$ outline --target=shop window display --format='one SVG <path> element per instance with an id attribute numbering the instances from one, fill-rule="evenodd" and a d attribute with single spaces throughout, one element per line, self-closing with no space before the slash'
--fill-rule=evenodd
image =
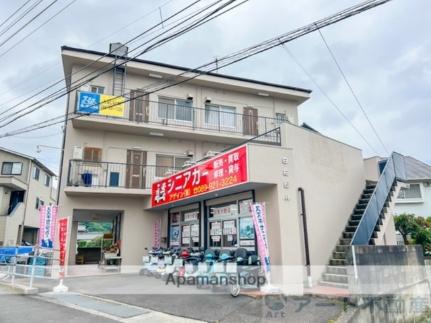
<path id="1" fill-rule="evenodd" d="M 242 200 L 238 200 L 228 203 L 211 206 L 209 208 L 209 239 L 208 243 L 210 247 L 221 248 L 232 248 L 243 247 L 251 251 L 255 251 L 255 234 L 253 222 L 251 215 L 250 208 L 251 199 L 246 199 Z"/>
<path id="2" fill-rule="evenodd" d="M 175 212 L 170 214 L 170 246 L 180 246 L 185 248 L 192 247 L 200 247 L 200 216 L 199 211 L 195 210 L 189 210 L 191 211 Z"/>

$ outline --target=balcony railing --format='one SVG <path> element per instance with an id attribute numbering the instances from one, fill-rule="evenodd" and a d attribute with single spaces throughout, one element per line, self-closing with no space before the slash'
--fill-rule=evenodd
<path id="1" fill-rule="evenodd" d="M 99 162 L 76 160 L 69 160 L 68 182 L 68 186 L 85 187 L 105 187 L 120 188 L 143 189 L 150 189 L 152 182 L 176 171 L 177 169 L 170 167 L 130 164 L 110 162 Z"/>
<path id="2" fill-rule="evenodd" d="M 258 109 L 250 109 L 248 114 L 243 114 L 230 111 L 226 111 L 228 107 L 209 105 L 204 108 L 194 107 L 186 101 L 182 104 L 169 104 L 162 101 L 153 101 L 138 98 L 125 103 L 125 110 L 123 116 L 110 116 L 99 114 L 90 114 L 94 117 L 107 118 L 117 120 L 126 120 L 135 123 L 142 124 L 146 123 L 151 124 L 158 124 L 166 126 L 202 130 L 206 131 L 255 137 L 267 133 L 271 130 L 276 128 L 282 123 L 288 121 L 284 119 L 278 119 L 271 117 L 257 115 Z M 272 137 L 267 139 L 272 142 Z M 260 140 L 265 141 L 264 136 Z"/>

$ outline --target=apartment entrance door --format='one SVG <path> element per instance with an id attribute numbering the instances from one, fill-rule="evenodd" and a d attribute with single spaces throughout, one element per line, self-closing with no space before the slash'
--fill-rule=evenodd
<path id="1" fill-rule="evenodd" d="M 244 135 L 257 136 L 258 134 L 258 111 L 256 108 L 248 107 L 244 107 L 243 116 L 243 133 Z"/>
<path id="2" fill-rule="evenodd" d="M 130 95 L 131 97 L 129 113 L 129 120 L 139 122 L 149 122 L 149 95 L 144 95 L 145 93 L 144 91 L 136 90 L 132 90 Z"/>
<path id="3" fill-rule="evenodd" d="M 127 150 L 127 155 L 126 178 L 126 188 L 145 188 L 146 179 L 145 172 L 145 168 L 144 163 L 145 165 L 147 159 L 147 155 L 146 151 L 134 150 Z"/>

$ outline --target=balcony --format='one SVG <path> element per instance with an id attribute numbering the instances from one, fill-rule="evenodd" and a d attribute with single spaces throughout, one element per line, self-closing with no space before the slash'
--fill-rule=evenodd
<path id="1" fill-rule="evenodd" d="M 81 195 L 88 196 L 92 195 L 117 196 L 139 197 L 151 194 L 151 186 L 152 182 L 177 170 L 170 167 L 130 164 L 110 162 L 99 162 L 76 160 L 70 160 L 69 164 L 67 186 L 64 191 L 68 195 Z"/>
<path id="2" fill-rule="evenodd" d="M 161 136 L 175 138 L 207 140 L 228 144 L 238 144 L 245 140 L 258 136 L 262 142 L 273 143 L 275 137 L 263 135 L 283 123 L 288 121 L 264 116 L 257 116 L 258 109 L 246 108 L 247 114 L 243 114 L 227 111 L 229 107 L 209 105 L 204 108 L 191 107 L 191 102 L 183 100 L 183 104 L 171 104 L 161 101 L 137 100 L 126 102 L 123 116 L 109 116 L 96 113 L 83 113 L 75 112 L 80 117 L 72 119 L 74 128 L 84 128 L 144 135 Z"/>

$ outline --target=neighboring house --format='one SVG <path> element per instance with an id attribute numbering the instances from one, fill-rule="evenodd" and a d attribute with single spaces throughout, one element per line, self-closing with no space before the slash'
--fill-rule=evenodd
<path id="1" fill-rule="evenodd" d="M 395 214 L 409 213 L 424 217 L 431 217 L 431 166 L 410 156 L 405 156 L 405 162 L 407 177 L 407 181 L 408 187 L 402 188 L 396 201 L 395 210 Z"/>
<path id="2" fill-rule="evenodd" d="M 53 180 L 56 175 L 49 168 L 33 157 L 10 150 L 4 148 L 0 148 L 0 241 L 0 245 L 10 246 L 15 245 L 19 245 L 23 240 L 33 245 L 37 241 L 39 225 L 39 208 L 41 205 L 56 204 L 55 190 L 53 187 Z"/>
<path id="3" fill-rule="evenodd" d="M 88 221 L 113 222 L 113 240 L 121 246 L 122 263 L 126 265 L 140 265 L 144 256 L 157 241 L 164 247 L 232 249 L 242 247 L 257 253 L 254 226 L 249 205 L 253 202 L 265 202 L 270 255 L 272 264 L 296 267 L 304 264 L 304 253 L 309 249 L 313 280 L 319 280 L 328 263 L 337 267 L 347 264 L 346 253 L 350 244 L 396 244 L 393 218 L 385 215 L 384 204 L 393 190 L 379 191 L 378 207 L 367 208 L 366 221 L 361 221 L 369 200 L 375 202 L 373 183 L 369 184 L 361 150 L 325 136 L 308 126 L 298 124 L 299 106 L 310 97 L 310 90 L 214 73 L 206 73 L 187 82 L 148 93 L 150 85 L 169 82 L 181 75 L 190 74 L 190 68 L 136 59 L 99 76 L 77 90 L 74 85 L 107 65 L 125 58 L 90 50 L 62 47 L 62 57 L 66 84 L 70 91 L 66 111 L 65 134 L 60 178 L 59 215 L 71 219 L 67 254 L 69 264 L 76 264 L 76 241 L 81 232 L 77 223 Z M 208 172 L 193 167 L 193 180 L 190 169 L 183 174 L 178 172 L 185 166 L 200 163 L 205 157 L 208 163 Z M 287 286 L 303 286 L 303 277 L 286 275 Z M 325 277 L 345 285 L 347 277 L 328 273 Z M 239 144 L 241 152 L 221 152 Z M 121 96 L 134 99 L 123 106 Z M 308 226 L 304 229 L 303 219 L 306 213 Z M 308 243 L 304 243 L 304 232 L 308 232 Z M 387 178 L 395 187 L 398 183 L 392 178 Z M 166 203 L 155 204 L 154 197 Z M 279 282 L 284 279 L 274 275 L 273 279 Z M 377 172 L 377 164 L 368 166 Z"/>

